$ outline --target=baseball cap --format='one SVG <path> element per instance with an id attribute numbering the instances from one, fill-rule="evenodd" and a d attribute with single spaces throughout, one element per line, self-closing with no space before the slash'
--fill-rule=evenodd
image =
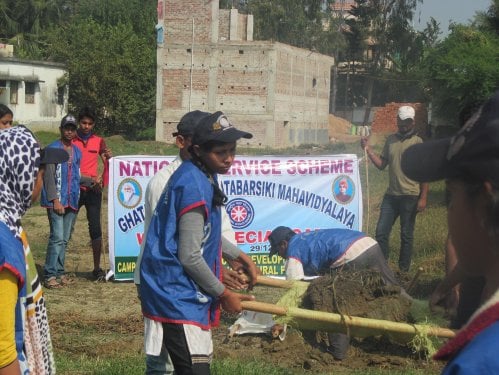
<path id="1" fill-rule="evenodd" d="M 65 162 L 69 160 L 69 154 L 64 149 L 58 148 L 47 147 L 40 150 L 40 154 L 39 165 L 46 164 L 57 164 Z"/>
<path id="2" fill-rule="evenodd" d="M 271 256 L 278 253 L 278 245 L 281 241 L 286 240 L 286 241 L 290 239 L 295 233 L 291 228 L 284 226 L 277 226 L 271 233 L 268 238 L 270 245 L 271 246 L 269 255 Z"/>
<path id="3" fill-rule="evenodd" d="M 61 128 L 68 126 L 72 126 L 77 127 L 77 122 L 76 118 L 72 115 L 70 114 L 68 114 L 62 118 L 60 125 Z"/>
<path id="4" fill-rule="evenodd" d="M 414 119 L 415 115 L 415 111 L 413 107 L 409 106 L 400 106 L 398 110 L 398 117 L 402 120 L 410 119 Z"/>
<path id="5" fill-rule="evenodd" d="M 210 112 L 204 112 L 197 110 L 186 113 L 183 117 L 182 117 L 177 125 L 177 132 L 172 133 L 173 137 L 177 137 L 179 135 L 187 136 L 191 136 L 194 132 L 195 127 L 202 118 L 210 115 Z"/>
<path id="6" fill-rule="evenodd" d="M 211 141 L 217 141 L 227 143 L 234 142 L 241 138 L 245 138 L 249 139 L 252 138 L 252 134 L 247 132 L 236 129 L 230 122 L 226 116 L 220 110 L 214 113 L 201 119 L 194 132 L 192 142 L 194 144 L 201 145 Z"/>
<path id="7" fill-rule="evenodd" d="M 459 177 L 474 180 L 488 181 L 499 187 L 499 91 L 495 92 L 467 121 L 454 137 L 427 142 L 409 147 L 402 155 L 401 166 L 405 174 L 413 180 L 421 182 L 429 182 L 447 178 Z"/>

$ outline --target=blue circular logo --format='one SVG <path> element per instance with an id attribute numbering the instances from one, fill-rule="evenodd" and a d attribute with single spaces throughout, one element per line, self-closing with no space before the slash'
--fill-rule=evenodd
<path id="1" fill-rule="evenodd" d="M 226 206 L 226 210 L 228 214 L 233 228 L 236 229 L 241 229 L 246 227 L 251 224 L 254 218 L 254 208 L 247 200 L 238 198 L 233 200 L 229 201 Z"/>

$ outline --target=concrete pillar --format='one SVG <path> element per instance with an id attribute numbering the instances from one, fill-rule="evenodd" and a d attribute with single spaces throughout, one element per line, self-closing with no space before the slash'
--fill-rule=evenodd
<path id="1" fill-rule="evenodd" d="M 238 40 L 238 9 L 231 9 L 230 12 L 230 21 L 229 36 L 229 40 L 234 41 L 234 40 Z"/>

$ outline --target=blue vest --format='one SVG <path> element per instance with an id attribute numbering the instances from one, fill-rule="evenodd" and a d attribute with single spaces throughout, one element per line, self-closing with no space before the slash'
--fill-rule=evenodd
<path id="1" fill-rule="evenodd" d="M 15 334 L 16 348 L 19 361 L 24 362 L 25 359 L 23 351 L 24 345 L 24 325 L 22 313 L 24 310 L 21 305 L 21 298 L 26 296 L 26 288 L 25 284 L 26 280 L 26 261 L 22 242 L 14 236 L 8 227 L 2 222 L 0 222 L 0 270 L 7 269 L 15 275 L 18 281 L 19 295 L 15 310 Z"/>
<path id="2" fill-rule="evenodd" d="M 59 200 L 65 208 L 69 207 L 75 210 L 78 210 L 78 204 L 80 189 L 80 164 L 82 156 L 81 150 L 73 144 L 71 144 L 72 152 L 72 159 L 67 162 L 61 163 L 56 165 L 56 179 L 55 183 Z M 41 194 L 41 207 L 53 208 L 53 204 L 48 200 L 45 188 L 43 188 Z M 57 140 L 46 147 L 59 148 L 64 149 L 64 147 L 61 141 Z"/>
<path id="3" fill-rule="evenodd" d="M 460 374 L 499 374 L 499 357 L 497 352 L 497 348 L 499 344 L 499 321 L 489 326 L 479 333 L 452 359 L 448 363 L 442 372 L 443 375 Z"/>
<path id="4" fill-rule="evenodd" d="M 202 290 L 185 272 L 183 267 L 178 258 L 178 221 L 183 214 L 197 207 L 204 207 L 206 214 L 202 246 L 200 250 L 205 261 L 219 279 L 221 271 L 221 214 L 220 207 L 212 207 L 213 187 L 206 176 L 195 166 L 189 161 L 184 161 L 171 177 L 156 206 L 145 240 L 144 250 L 140 268 L 140 292 L 143 315 L 155 321 L 184 324 L 193 324 L 205 329 L 218 324 L 219 311 L 217 298 L 213 298 Z"/>
<path id="5" fill-rule="evenodd" d="M 361 238 L 365 237 L 364 233 L 357 231 L 345 229 L 322 229 L 315 231 L 302 233 L 294 235 L 288 242 L 288 247 L 286 256 L 297 259 L 301 262 L 306 276 L 316 276 L 327 271 L 330 266 L 347 251 L 352 243 Z"/>

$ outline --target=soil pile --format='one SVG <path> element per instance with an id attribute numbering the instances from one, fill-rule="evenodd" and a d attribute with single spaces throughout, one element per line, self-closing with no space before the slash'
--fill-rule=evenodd
<path id="1" fill-rule="evenodd" d="M 401 296 L 401 288 L 396 286 L 385 286 L 379 273 L 371 270 L 363 271 L 342 271 L 331 275 L 320 277 L 312 282 L 303 298 L 302 307 L 312 310 L 330 312 L 345 315 L 394 321 L 408 321 L 411 304 L 409 300 Z"/>
<path id="2" fill-rule="evenodd" d="M 317 374 L 340 374 L 369 372 L 371 368 L 382 368 L 402 373 L 409 370 L 422 369 L 428 373 L 440 373 L 442 364 L 427 360 L 406 345 L 397 344 L 384 337 L 352 338 L 346 359 L 337 362 L 327 350 L 328 344 L 327 335 L 313 331 L 300 331 L 290 326 L 284 341 L 272 338 L 270 334 L 251 334 L 229 337 L 227 328 L 236 318 L 224 313 L 222 317 L 222 328 L 213 331 L 215 356 L 219 359 L 231 359 L 236 360 L 243 357 L 247 360 L 253 360 L 259 363 L 267 363 L 288 369 L 290 374 L 312 373 Z M 300 307 L 376 319 L 382 319 L 396 321 L 408 321 L 410 302 L 400 296 L 400 288 L 385 287 L 378 274 L 370 271 L 362 272 L 342 272 L 335 275 L 322 277 L 313 281 L 307 290 Z M 283 291 L 276 288 L 262 288 L 268 290 L 283 293 Z M 258 286 L 255 295 L 262 296 Z M 273 297 L 266 301 L 276 303 Z"/>

